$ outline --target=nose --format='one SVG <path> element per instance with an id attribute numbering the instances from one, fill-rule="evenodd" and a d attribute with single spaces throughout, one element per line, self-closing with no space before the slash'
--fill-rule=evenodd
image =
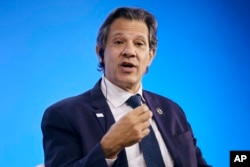
<path id="1" fill-rule="evenodd" d="M 122 55 L 128 57 L 132 57 L 136 55 L 135 49 L 133 45 L 134 44 L 129 43 L 127 44 L 126 44 L 122 51 Z"/>

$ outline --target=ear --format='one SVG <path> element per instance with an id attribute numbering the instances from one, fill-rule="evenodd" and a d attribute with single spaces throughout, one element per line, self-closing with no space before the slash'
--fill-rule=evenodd
<path id="1" fill-rule="evenodd" d="M 96 45 L 96 54 L 100 63 L 101 62 L 103 61 L 100 55 L 100 49 L 99 45 Z"/>
<path id="2" fill-rule="evenodd" d="M 157 49 L 150 49 L 149 54 L 148 66 L 150 66 L 155 56 L 156 50 Z"/>

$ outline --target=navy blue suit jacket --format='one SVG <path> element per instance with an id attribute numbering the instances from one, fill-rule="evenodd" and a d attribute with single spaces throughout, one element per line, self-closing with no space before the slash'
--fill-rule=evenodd
<path id="1" fill-rule="evenodd" d="M 100 141 L 104 135 L 115 121 L 104 96 L 100 88 L 100 80 L 94 88 L 80 95 L 65 99 L 49 107 L 45 112 L 42 121 L 43 143 L 45 163 L 46 167 L 68 166 L 83 167 L 107 167 L 104 155 L 101 148 Z M 208 166 L 203 158 L 200 150 L 196 145 L 196 141 L 193 135 L 191 128 L 186 119 L 185 115 L 179 106 L 171 100 L 156 94 L 144 90 L 143 95 L 147 104 L 153 113 L 153 117 L 173 159 L 176 167 L 204 167 Z M 125 150 L 122 150 L 119 154 L 114 166 L 117 167 L 128 167 Z M 104 117 L 97 117 L 96 114 L 99 114 L 102 113 Z M 159 114 L 157 110 L 161 109 L 163 113 Z"/>

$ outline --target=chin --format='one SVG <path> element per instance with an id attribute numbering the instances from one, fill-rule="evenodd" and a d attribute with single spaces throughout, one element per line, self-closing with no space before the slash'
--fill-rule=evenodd
<path id="1" fill-rule="evenodd" d="M 120 82 L 121 80 L 121 82 L 126 84 L 127 85 L 133 86 L 134 85 L 139 84 L 137 83 L 141 81 L 136 78 L 130 77 L 124 77 L 122 78 L 121 78 Z"/>

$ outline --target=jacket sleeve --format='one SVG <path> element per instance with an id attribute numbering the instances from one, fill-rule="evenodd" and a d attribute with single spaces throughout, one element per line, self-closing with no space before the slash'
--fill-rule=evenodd
<path id="1" fill-rule="evenodd" d="M 79 135 L 68 119 L 63 112 L 58 112 L 60 111 L 54 108 L 50 108 L 45 111 L 42 121 L 41 125 L 43 136 L 44 162 L 46 167 L 62 166 L 83 167 L 108 167 L 100 144 L 98 141 L 92 148 L 87 151 L 82 149 L 81 143 Z"/>
<path id="2" fill-rule="evenodd" d="M 198 167 L 213 167 L 209 165 L 208 165 L 204 158 L 202 154 L 202 152 L 198 146 L 197 144 L 197 140 L 194 136 L 192 128 L 187 119 L 185 114 L 183 110 L 178 106 L 182 113 L 183 113 L 185 120 L 186 123 L 188 127 L 189 131 L 191 135 L 190 135 L 192 139 L 195 151 L 196 156 L 197 164 Z"/>

